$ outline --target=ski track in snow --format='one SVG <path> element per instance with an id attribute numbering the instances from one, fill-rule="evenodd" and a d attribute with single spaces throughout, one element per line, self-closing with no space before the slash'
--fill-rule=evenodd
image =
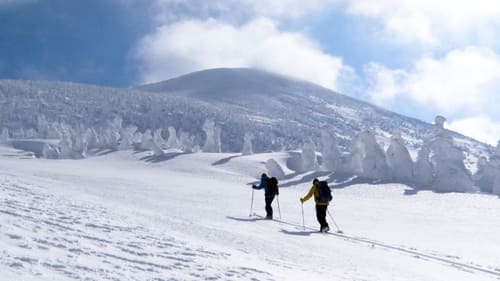
<path id="1" fill-rule="evenodd" d="M 477 272 L 484 273 L 495 276 L 500 280 L 500 270 L 498 269 L 486 267 L 480 264 L 463 262 L 460 257 L 451 255 L 444 255 L 436 252 L 426 253 L 414 248 L 409 248 L 403 245 L 393 245 L 386 243 L 369 239 L 370 238 L 351 236 L 342 232 L 339 228 L 337 232 L 332 228 L 331 232 L 325 233 L 320 233 L 323 235 L 331 235 L 354 243 L 370 245 L 373 248 L 378 247 L 386 250 L 390 250 L 412 255 L 416 258 L 426 260 L 430 262 L 440 262 L 446 265 L 471 273 Z M 302 229 L 304 232 L 308 231 L 317 232 L 317 229 L 307 226 L 303 226 L 283 220 L 278 219 L 274 219 L 275 222 L 294 227 L 299 230 Z M 252 215 L 264 220 L 264 216 L 254 213 Z M 283 232 L 287 232 L 286 230 L 282 230 Z"/>
<path id="2" fill-rule="evenodd" d="M 227 260 L 231 254 L 207 248 L 199 244 L 195 249 L 190 241 L 189 247 L 182 240 L 138 226 L 131 226 L 122 222 L 124 218 L 117 218 L 106 210 L 98 206 L 78 204 L 49 194 L 41 188 L 24 184 L 17 179 L 13 180 L 4 175 L 0 182 L 0 237 L 0 241 L 4 241 L 12 247 L 2 247 L 0 265 L 22 275 L 28 273 L 36 278 L 50 278 L 46 272 L 54 273 L 56 279 L 113 280 L 231 280 L 243 278 L 249 280 L 274 280 L 269 273 L 252 268 L 223 266 L 213 267 L 214 260 Z"/>
<path id="3" fill-rule="evenodd" d="M 470 246 L 471 251 L 452 251 L 437 244 L 408 242 L 408 235 L 403 239 L 396 239 L 402 232 L 395 232 L 396 236 L 378 235 L 369 224 L 370 232 L 356 225 L 358 221 L 366 224 L 378 219 L 367 212 L 355 213 L 353 209 L 367 204 L 370 208 L 388 196 L 396 206 L 402 202 L 409 204 L 414 197 L 401 197 L 382 188 L 353 187 L 348 190 L 336 190 L 337 200 L 331 211 L 337 216 L 348 237 L 318 234 L 315 228 L 304 230 L 300 224 L 300 216 L 291 207 L 309 186 L 309 182 L 283 190 L 282 205 L 284 224 L 248 217 L 248 188 L 233 189 L 235 184 L 248 183 L 251 178 L 244 173 L 254 174 L 269 156 L 255 155 L 252 160 L 235 158 L 230 161 L 221 160 L 219 155 L 205 154 L 186 155 L 168 163 L 152 165 L 126 160 L 125 153 L 106 157 L 73 162 L 69 161 L 9 160 L 1 163 L 0 182 L 0 279 L 5 280 L 369 280 L 420 280 L 499 280 L 500 268 L 487 258 L 473 254 L 477 248 L 495 259 L 495 240 L 488 236 L 485 240 L 490 243 L 486 248 Z M 306 208 L 306 226 L 314 226 L 312 208 Z M 390 218 L 392 208 L 385 207 L 375 214 L 384 218 Z M 255 210 L 262 212 L 262 193 L 255 198 Z M 432 202 L 424 197 L 413 203 L 427 205 Z M 440 225 L 436 221 L 430 220 L 429 231 Z M 470 266 L 498 273 L 494 274 L 478 271 Z M 487 210 L 496 213 L 496 201 Z M 447 208 L 464 202 L 454 200 Z M 488 231 L 498 233 L 497 228 L 490 227 Z M 204 192 L 202 197 L 192 196 L 198 192 Z M 191 172 L 195 161 L 196 173 Z M 219 174 L 223 179 L 212 180 Z M 187 175 L 192 176 L 189 180 L 182 179 Z M 184 210 L 185 203 L 192 207 Z M 464 241 L 474 243 L 472 238 Z M 219 187 L 214 189 L 202 185 Z"/>

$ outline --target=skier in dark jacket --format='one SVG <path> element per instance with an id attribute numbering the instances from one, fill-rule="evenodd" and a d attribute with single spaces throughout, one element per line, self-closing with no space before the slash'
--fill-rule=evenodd
<path id="1" fill-rule="evenodd" d="M 308 193 L 302 198 L 300 198 L 302 205 L 305 201 L 309 200 L 314 194 L 314 197 L 316 205 L 316 216 L 318 221 L 320 225 L 320 231 L 323 232 L 328 232 L 330 229 L 328 224 L 326 220 L 326 215 L 329 202 L 320 202 L 319 199 L 319 184 L 320 184 L 319 180 L 315 178 L 313 181 L 313 184 L 310 189 Z"/>
<path id="2" fill-rule="evenodd" d="M 253 185 L 252 184 L 252 188 L 257 189 L 257 190 L 264 189 L 265 193 L 265 201 L 266 219 L 272 219 L 273 217 L 273 210 L 271 205 L 274 199 L 275 195 L 272 191 L 270 179 L 265 172 L 261 176 L 261 180 L 259 186 Z"/>

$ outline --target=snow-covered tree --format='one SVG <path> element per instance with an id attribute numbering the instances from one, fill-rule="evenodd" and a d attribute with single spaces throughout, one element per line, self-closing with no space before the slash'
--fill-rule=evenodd
<path id="1" fill-rule="evenodd" d="M 429 160 L 430 151 L 429 150 L 429 143 L 425 143 L 418 152 L 417 159 L 414 166 L 413 175 L 413 182 L 417 184 L 418 188 L 426 189 L 430 189 L 434 179 L 433 168 L 431 163 Z"/>
<path id="2" fill-rule="evenodd" d="M 110 122 L 109 122 L 108 126 L 105 130 L 106 141 L 107 143 L 107 148 L 109 148 L 113 150 L 117 150 L 119 146 L 120 138 L 120 133 L 122 130 L 122 125 L 123 121 L 121 117 L 116 117 Z"/>
<path id="3" fill-rule="evenodd" d="M 248 155 L 253 154 L 252 140 L 254 139 L 254 135 L 252 133 L 246 132 L 244 135 L 244 139 L 242 151 L 242 155 Z"/>
<path id="4" fill-rule="evenodd" d="M 496 150 L 492 156 L 490 157 L 490 161 L 489 161 L 491 166 L 495 167 L 495 172 L 496 170 L 495 176 L 493 181 L 492 192 L 492 193 L 500 196 L 500 141 L 498 141 L 496 148 Z"/>
<path id="5" fill-rule="evenodd" d="M 389 179 L 389 169 L 384 151 L 377 142 L 374 135 L 368 131 L 364 131 L 359 134 L 354 141 L 351 158 L 351 167 L 354 172 L 360 176 L 370 179 L 379 180 L 385 180 Z"/>
<path id="6" fill-rule="evenodd" d="M 361 174 L 359 173 L 355 173 L 353 168 L 353 164 L 354 158 L 353 160 L 353 155 L 354 154 L 349 151 L 348 151 L 341 153 L 337 166 L 336 171 L 336 172 L 342 174 Z"/>
<path id="7" fill-rule="evenodd" d="M 21 139 L 25 138 L 25 130 L 23 128 L 19 128 L 12 131 L 12 138 L 17 139 Z"/>
<path id="8" fill-rule="evenodd" d="M 39 137 L 43 138 L 47 137 L 49 133 L 50 125 L 45 116 L 46 115 L 40 114 L 37 117 L 37 129 Z"/>
<path id="9" fill-rule="evenodd" d="M 150 128 L 149 130 L 148 128 L 142 135 L 142 138 L 140 144 L 140 149 L 147 150 L 152 150 L 153 148 L 153 139 Z"/>
<path id="10" fill-rule="evenodd" d="M 196 137 L 192 136 L 193 140 L 193 147 L 192 152 L 201 152 L 202 150 L 200 146 L 200 145 L 195 143 L 195 138 Z"/>
<path id="11" fill-rule="evenodd" d="M 179 137 L 180 146 L 181 150 L 187 153 L 191 153 L 194 152 L 194 136 L 191 135 L 187 132 L 181 131 Z"/>
<path id="12" fill-rule="evenodd" d="M 122 150 L 126 150 L 131 148 L 134 142 L 134 135 L 138 127 L 134 126 L 130 126 L 126 128 L 122 128 L 120 132 L 120 143 L 118 149 Z"/>
<path id="13" fill-rule="evenodd" d="M 314 143 L 310 137 L 305 140 L 305 141 L 302 148 L 301 158 L 302 166 L 302 172 L 309 171 L 313 171 L 318 170 L 319 167 L 316 155 L 316 148 Z"/>
<path id="14" fill-rule="evenodd" d="M 141 141 L 139 145 L 140 149 L 147 150 L 152 150 L 154 156 L 160 156 L 164 155 L 164 151 L 162 150 L 160 146 L 155 143 L 153 136 L 150 129 L 148 129 L 142 134 L 142 138 Z"/>
<path id="15" fill-rule="evenodd" d="M 157 146 L 161 148 L 165 146 L 165 141 L 162 136 L 162 130 L 163 129 L 159 128 L 155 130 L 153 134 L 153 140 Z"/>
<path id="16" fill-rule="evenodd" d="M 140 149 L 140 145 L 142 141 L 143 135 L 141 132 L 137 131 L 136 131 L 133 136 L 132 142 L 134 146 Z"/>
<path id="17" fill-rule="evenodd" d="M 322 154 L 322 168 L 325 170 L 334 172 L 337 171 L 341 156 L 337 143 L 335 134 L 326 128 L 322 128 L 321 132 Z"/>
<path id="18" fill-rule="evenodd" d="M 483 157 L 484 158 L 479 159 L 477 164 L 478 168 L 476 172 L 473 177 L 474 183 L 481 191 L 485 192 L 499 194 L 494 191 L 499 190 L 500 186 L 497 185 L 500 184 L 500 181 L 497 181 L 497 177 L 500 176 L 500 140 L 497 145 L 496 151 L 491 155 L 489 160 Z"/>
<path id="19" fill-rule="evenodd" d="M 357 175 L 362 175 L 363 173 L 364 148 L 362 143 L 359 139 L 359 134 L 352 142 L 350 150 L 348 155 L 345 156 L 348 157 L 348 158 L 346 162 L 347 164 L 345 169 L 345 172 L 351 173 Z"/>
<path id="20" fill-rule="evenodd" d="M 82 127 L 84 126 L 80 126 L 80 128 L 71 131 L 72 148 L 74 155 L 75 158 L 83 158 L 87 157 L 88 144 L 85 133 L 85 128 Z"/>
<path id="21" fill-rule="evenodd" d="M 443 116 L 437 116 L 435 120 L 435 137 L 430 143 L 429 147 L 431 152 L 430 161 L 433 167 L 434 180 L 433 183 L 433 190 L 441 192 L 469 192 L 473 191 L 473 185 L 472 178 L 464 163 L 465 156 L 461 150 L 453 144 L 453 139 L 447 130 L 444 129 L 443 125 L 446 120 Z"/>
<path id="22" fill-rule="evenodd" d="M 74 158 L 73 157 L 73 151 L 72 146 L 71 135 L 67 133 L 64 133 L 62 137 L 62 138 L 58 144 L 59 149 L 60 153 L 59 154 L 59 158 L 68 159 Z"/>
<path id="23" fill-rule="evenodd" d="M 112 148 L 113 142 L 113 136 L 112 138 L 113 133 L 112 133 L 110 128 L 108 127 L 104 127 L 106 128 L 100 128 L 98 132 L 98 139 L 97 137 L 98 142 L 97 147 L 101 149 L 108 149 Z"/>
<path id="24" fill-rule="evenodd" d="M 176 129 L 174 127 L 170 126 L 169 125 L 168 130 L 169 135 L 168 137 L 166 146 L 168 147 L 166 148 L 180 148 L 180 143 L 177 137 Z"/>
<path id="25" fill-rule="evenodd" d="M 206 140 L 203 149 L 204 152 L 221 152 L 221 143 L 220 139 L 221 133 L 221 128 L 216 126 L 215 127 L 215 123 L 213 119 L 207 119 L 204 123 L 202 128 L 206 135 Z"/>
<path id="26" fill-rule="evenodd" d="M 110 126 L 117 129 L 122 128 L 123 120 L 120 116 L 117 116 L 111 120 L 109 126 Z"/>
<path id="27" fill-rule="evenodd" d="M 496 160 L 497 158 L 500 159 L 500 141 L 498 141 L 497 144 L 495 152 L 494 151 L 493 155 Z"/>
<path id="28" fill-rule="evenodd" d="M 60 158 L 60 153 L 57 147 L 53 145 L 45 143 L 42 150 L 42 157 L 48 159 L 56 159 Z"/>
<path id="29" fill-rule="evenodd" d="M 96 148 L 98 143 L 98 135 L 94 128 L 87 128 L 84 136 L 85 138 L 85 140 L 89 149 L 92 148 Z"/>
<path id="30" fill-rule="evenodd" d="M 7 128 L 4 128 L 3 127 L 2 132 L 0 136 L 0 142 L 6 142 L 8 141 L 10 137 L 9 134 L 9 130 Z"/>
<path id="31" fill-rule="evenodd" d="M 223 151 L 222 150 L 221 135 L 222 131 L 221 127 L 217 126 L 215 128 L 214 142 L 215 146 L 215 152 L 219 153 Z"/>
<path id="32" fill-rule="evenodd" d="M 409 182 L 412 178 L 413 166 L 413 162 L 401 136 L 400 130 L 395 130 L 391 138 L 391 142 L 386 152 L 387 162 L 390 169 L 391 173 L 392 180 L 399 182 Z"/>
<path id="33" fill-rule="evenodd" d="M 60 139 L 62 136 L 61 130 L 61 126 L 59 122 L 55 121 L 49 125 L 49 126 L 47 134 L 47 137 L 51 139 Z"/>
<path id="34" fill-rule="evenodd" d="M 159 157 L 157 156 L 161 156 L 165 155 L 164 151 L 153 141 L 155 140 L 151 140 L 151 147 L 153 151 L 153 155 Z"/>
<path id="35" fill-rule="evenodd" d="M 26 130 L 25 131 L 25 136 L 23 137 L 28 138 L 36 138 L 38 135 L 34 128 L 30 128 Z"/>
<path id="36" fill-rule="evenodd" d="M 492 193 L 500 196 L 500 173 L 497 173 L 494 178 L 492 189 Z"/>

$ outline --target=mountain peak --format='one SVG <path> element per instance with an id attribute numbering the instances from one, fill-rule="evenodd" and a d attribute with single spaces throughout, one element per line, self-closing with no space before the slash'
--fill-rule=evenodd
<path id="1" fill-rule="evenodd" d="M 287 92 L 294 88 L 302 87 L 309 87 L 320 88 L 326 91 L 330 91 L 326 89 L 308 82 L 259 69 L 249 68 L 215 68 L 194 72 L 164 81 L 140 86 L 137 89 L 150 92 L 175 92 L 197 97 L 216 97 L 234 96 L 239 94 L 248 95 L 270 95 L 286 91 Z"/>

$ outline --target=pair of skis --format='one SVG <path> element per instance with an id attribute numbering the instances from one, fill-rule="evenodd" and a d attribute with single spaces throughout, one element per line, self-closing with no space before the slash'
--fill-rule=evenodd
<path id="1" fill-rule="evenodd" d="M 303 225 L 301 226 L 297 224 L 292 223 L 278 219 L 266 219 L 265 216 L 260 215 L 256 213 L 251 213 L 250 216 L 252 216 L 267 220 L 272 220 L 279 223 L 295 227 L 302 227 L 305 231 L 306 229 L 313 230 L 314 230 L 314 228 Z M 330 234 L 336 235 L 340 235 L 344 233 L 342 230 L 338 229 L 337 229 L 336 233 L 326 232 L 319 231 L 319 233 Z"/>

